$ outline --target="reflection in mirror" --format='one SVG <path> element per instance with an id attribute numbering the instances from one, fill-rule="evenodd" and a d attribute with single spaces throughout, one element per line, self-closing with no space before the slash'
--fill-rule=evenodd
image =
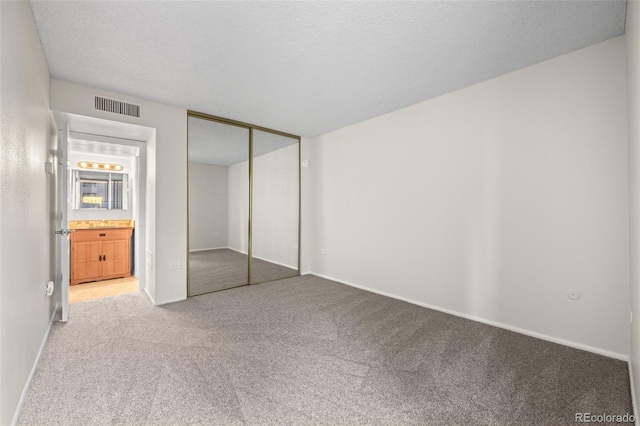
<path id="1" fill-rule="evenodd" d="M 252 250 L 251 283 L 259 283 L 298 275 L 299 177 L 299 144 L 297 139 L 257 130 L 253 131 L 253 193 L 252 216 Z"/>
<path id="2" fill-rule="evenodd" d="M 189 204 L 189 297 L 236 286 L 248 284 L 248 257 L 249 165 L 249 129 L 189 116 L 188 120 Z"/>
<path id="3" fill-rule="evenodd" d="M 99 171 L 93 171 L 78 169 L 70 169 L 71 177 L 71 204 L 73 209 L 95 209 L 124 210 L 128 210 L 128 175 L 124 173 L 114 173 Z"/>

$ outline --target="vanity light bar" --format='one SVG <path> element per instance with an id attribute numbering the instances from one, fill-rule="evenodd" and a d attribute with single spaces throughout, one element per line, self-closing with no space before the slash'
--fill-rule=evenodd
<path id="1" fill-rule="evenodd" d="M 113 170 L 114 171 L 123 171 L 123 166 L 118 164 L 102 163 L 85 161 L 81 161 L 76 164 L 81 168 L 86 169 L 109 171 Z"/>

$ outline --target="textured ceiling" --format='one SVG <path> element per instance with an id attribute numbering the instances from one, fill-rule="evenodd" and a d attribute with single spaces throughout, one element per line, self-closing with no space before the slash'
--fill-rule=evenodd
<path id="1" fill-rule="evenodd" d="M 623 34 L 626 1 L 328 2 L 203 2 L 31 1 L 31 5 L 52 76 L 59 79 L 222 116 L 309 137 L 314 136 L 480 82 Z"/>
<path id="2" fill-rule="evenodd" d="M 188 117 L 188 161 L 225 166 L 236 164 L 248 160 L 249 154 L 249 129 L 192 117 Z M 298 140 L 270 133 L 259 131 L 254 131 L 253 141 L 255 157 L 280 149 L 298 142 Z"/>

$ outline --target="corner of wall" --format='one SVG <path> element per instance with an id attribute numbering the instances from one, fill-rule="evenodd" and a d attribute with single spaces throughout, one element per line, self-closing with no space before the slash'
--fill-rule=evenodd
<path id="1" fill-rule="evenodd" d="M 442 96 L 311 139 L 310 214 L 313 246 L 304 248 L 311 261 L 306 270 L 500 325 L 622 359 L 629 355 L 628 277 L 627 172 L 624 67 L 624 44 L 619 37 Z M 577 303 L 567 298 L 566 291 L 573 286 L 584 295 Z"/>
<path id="2" fill-rule="evenodd" d="M 640 3 L 636 1 L 627 1 L 627 7 L 625 36 L 626 60 L 627 108 L 628 175 L 629 189 L 629 250 L 630 254 L 629 275 L 630 309 L 632 317 L 640 318 L 640 124 L 637 118 L 640 113 Z M 640 384 L 640 321 L 636 320 L 631 322 L 630 339 L 630 361 L 629 366 L 631 387 L 635 413 L 638 414 L 637 408 L 640 404 L 639 396 L 635 391 L 636 385 Z"/>
<path id="3" fill-rule="evenodd" d="M 301 175 L 300 179 L 301 191 L 301 243 L 300 247 L 301 253 L 301 265 L 298 265 L 302 275 L 307 274 L 312 269 L 313 231 L 313 190 L 312 186 L 313 160 L 311 151 L 311 139 L 307 138 L 301 138 L 300 145 L 300 157 L 301 161 L 307 160 L 309 165 L 306 168 L 301 165 Z"/>

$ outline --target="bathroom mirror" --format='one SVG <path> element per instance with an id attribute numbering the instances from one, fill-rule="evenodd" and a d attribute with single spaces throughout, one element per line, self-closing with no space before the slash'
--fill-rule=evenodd
<path id="1" fill-rule="evenodd" d="M 212 120 L 188 116 L 188 221 L 189 236 L 188 240 L 189 256 L 188 296 L 192 296 L 248 284 L 249 215 L 249 129 Z"/>
<path id="2" fill-rule="evenodd" d="M 129 198 L 128 189 L 128 174 L 124 173 L 119 173 L 78 169 L 70 169 L 71 177 L 71 204 L 74 209 L 95 209 L 118 210 L 127 210 Z"/>

